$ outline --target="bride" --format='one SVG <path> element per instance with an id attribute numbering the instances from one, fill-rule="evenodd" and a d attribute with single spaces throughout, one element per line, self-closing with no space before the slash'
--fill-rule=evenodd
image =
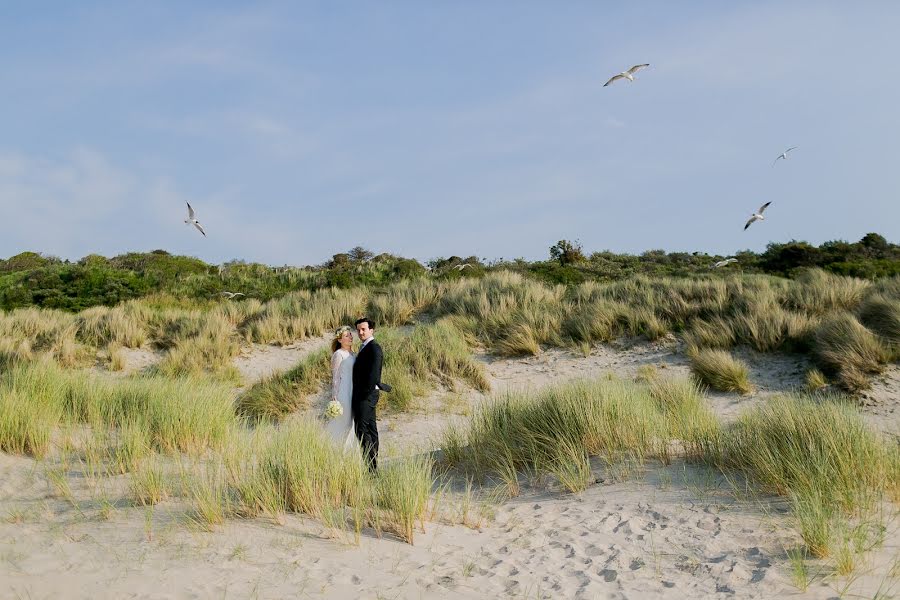
<path id="1" fill-rule="evenodd" d="M 332 345 L 333 354 L 331 360 L 332 378 L 331 399 L 336 401 L 343 407 L 343 413 L 327 422 L 326 429 L 336 442 L 344 448 L 353 448 L 356 444 L 351 403 L 353 383 L 353 367 L 355 360 L 355 355 L 352 351 L 353 334 L 350 326 L 341 326 L 336 330 Z"/>

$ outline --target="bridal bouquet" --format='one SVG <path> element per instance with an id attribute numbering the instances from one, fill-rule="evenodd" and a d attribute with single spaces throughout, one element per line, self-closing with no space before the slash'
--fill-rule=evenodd
<path id="1" fill-rule="evenodd" d="M 325 411 L 325 416 L 330 419 L 333 419 L 343 414 L 343 407 L 339 402 L 335 400 L 331 400 L 327 405 Z"/>

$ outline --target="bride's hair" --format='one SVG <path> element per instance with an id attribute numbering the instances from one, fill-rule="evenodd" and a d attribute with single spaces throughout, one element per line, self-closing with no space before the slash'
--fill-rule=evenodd
<path id="1" fill-rule="evenodd" d="M 335 335 L 331 345 L 332 352 L 334 352 L 341 348 L 341 339 L 344 334 L 353 330 L 348 326 L 345 325 L 340 327 L 335 330 Z"/>

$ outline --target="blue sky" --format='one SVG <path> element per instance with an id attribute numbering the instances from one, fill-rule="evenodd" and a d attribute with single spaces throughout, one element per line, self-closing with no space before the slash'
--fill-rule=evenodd
<path id="1" fill-rule="evenodd" d="M 655 248 L 727 254 L 743 249 L 762 250 L 769 241 L 858 239 L 872 230 L 900 243 L 900 83 L 896 66 L 900 51 L 900 4 L 817 2 L 660 2 L 656 3 L 435 1 L 427 2 L 156 2 L 5 3 L 0 13 L 0 257 L 31 249 L 67 258 L 160 248 L 216 262 L 237 258 L 274 264 L 314 264 L 355 245 L 422 259 L 449 255 L 541 259 L 558 239 L 579 239 L 586 249 L 636 253 Z M 609 76 L 639 61 L 653 64 L 634 82 L 602 87 Z M 206 239 L 184 225 L 184 201 L 190 201 L 209 234 Z M 764 201 L 773 201 L 765 220 L 742 232 L 746 218 Z M 788 161 L 771 166 L 777 153 L 799 145 Z"/>

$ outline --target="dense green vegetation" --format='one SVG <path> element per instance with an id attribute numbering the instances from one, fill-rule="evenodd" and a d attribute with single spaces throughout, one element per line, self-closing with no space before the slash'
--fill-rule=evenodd
<path id="1" fill-rule="evenodd" d="M 213 266 L 195 258 L 172 255 L 160 249 L 149 253 L 130 253 L 111 258 L 91 254 L 74 263 L 28 251 L 0 261 L 0 309 L 34 306 L 74 311 L 97 305 L 110 305 L 160 292 L 192 300 L 207 299 L 224 290 L 237 291 L 264 301 L 295 291 L 332 287 L 383 286 L 392 282 L 427 275 L 440 280 L 480 276 L 495 270 L 514 271 L 547 283 L 576 284 L 591 280 L 612 281 L 635 275 L 686 277 L 710 273 L 714 263 L 724 257 L 702 253 L 647 251 L 640 255 L 618 254 L 607 251 L 586 254 L 578 243 L 562 240 L 551 248 L 548 261 L 500 260 L 486 262 L 474 256 L 439 258 L 429 261 L 427 267 L 414 260 L 386 254 L 377 255 L 358 247 L 315 267 L 273 267 L 239 260 Z M 721 270 L 792 276 L 797 269 L 816 267 L 832 273 L 870 279 L 900 274 L 900 247 L 871 232 L 858 242 L 830 241 L 817 247 L 805 242 L 771 243 L 762 254 L 745 251 L 736 255 L 740 261 Z"/>

